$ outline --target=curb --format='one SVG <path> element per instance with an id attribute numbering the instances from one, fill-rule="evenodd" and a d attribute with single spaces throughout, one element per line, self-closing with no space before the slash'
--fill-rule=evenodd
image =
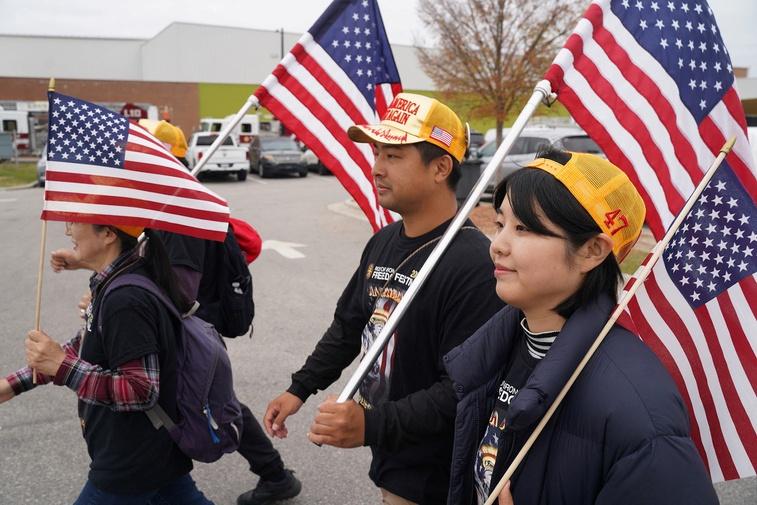
<path id="1" fill-rule="evenodd" d="M 38 182 L 34 180 L 34 182 L 24 185 L 7 187 L 0 188 L 0 191 L 12 191 L 25 189 L 29 189 L 38 186 Z"/>

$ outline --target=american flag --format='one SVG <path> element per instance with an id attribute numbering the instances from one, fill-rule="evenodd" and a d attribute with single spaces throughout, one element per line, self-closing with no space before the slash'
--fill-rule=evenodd
<path id="1" fill-rule="evenodd" d="M 592 3 L 545 75 L 558 97 L 578 123 L 599 145 L 611 161 L 623 169 L 640 190 L 647 207 L 647 223 L 658 240 L 681 209 L 726 139 L 736 135 L 737 141 L 729 160 L 734 172 L 753 199 L 757 196 L 754 163 L 745 132 L 745 116 L 734 85 L 733 68 L 711 10 L 705 1 L 598 0 Z"/>
<path id="2" fill-rule="evenodd" d="M 444 129 L 434 126 L 429 136 L 432 138 L 437 140 L 448 146 L 450 146 L 453 140 L 452 134 Z"/>
<path id="3" fill-rule="evenodd" d="M 170 231 L 207 239 L 224 241 L 228 227 L 229 209 L 226 201 L 200 184 L 175 157 L 168 152 L 162 143 L 146 131 L 126 118 L 103 107 L 72 97 L 49 92 L 49 124 L 45 192 L 42 219 L 51 220 L 88 222 L 97 224 L 142 226 Z"/>
<path id="4" fill-rule="evenodd" d="M 354 124 L 375 123 L 401 89 L 400 80 L 376 0 L 334 0 L 311 28 L 300 39 L 256 92 L 259 101 L 302 141 L 339 180 L 359 205 L 375 230 L 394 220 L 391 214 L 379 205 L 371 172 L 374 159 L 371 145 L 353 143 L 346 134 L 347 129 Z"/>
<path id="5" fill-rule="evenodd" d="M 715 482 L 755 475 L 757 410 L 755 391 L 757 380 L 755 305 L 757 301 L 754 255 L 755 228 L 754 203 L 757 190 L 753 161 L 745 132 L 744 112 L 735 89 L 732 65 L 711 10 L 705 1 L 598 0 L 591 4 L 546 74 L 558 98 L 613 162 L 623 169 L 638 187 L 647 207 L 647 223 L 659 240 L 692 193 L 727 138 L 736 136 L 736 144 L 719 176 L 684 223 L 664 257 L 628 307 L 641 336 L 659 356 L 677 382 L 689 410 L 693 436 Z"/>
<path id="6" fill-rule="evenodd" d="M 757 395 L 757 360 L 755 354 L 757 327 L 757 211 L 754 200 L 743 187 L 729 165 L 724 162 L 668 244 L 661 258 L 629 304 L 628 308 L 639 335 L 661 359 L 676 381 L 689 411 L 693 437 L 714 481 L 730 480 L 754 475 L 757 467 Z M 636 281 L 632 278 L 626 289 Z"/>

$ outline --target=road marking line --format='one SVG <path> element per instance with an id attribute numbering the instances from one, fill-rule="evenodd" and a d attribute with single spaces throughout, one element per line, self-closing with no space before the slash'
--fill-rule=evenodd
<path id="1" fill-rule="evenodd" d="M 274 240 L 264 240 L 262 247 L 263 250 L 272 250 L 278 253 L 288 259 L 298 259 L 305 258 L 306 255 L 294 248 L 301 247 L 307 247 L 303 244 L 286 242 Z"/>

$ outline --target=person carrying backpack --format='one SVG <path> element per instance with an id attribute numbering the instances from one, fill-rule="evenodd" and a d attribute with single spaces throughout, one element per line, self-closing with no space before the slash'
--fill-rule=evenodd
<path id="1" fill-rule="evenodd" d="M 96 504 L 141 505 L 213 505 L 197 488 L 190 475 L 193 466 L 190 457 L 183 453 L 165 430 L 156 430 L 145 412 L 158 406 L 171 418 L 178 419 L 177 393 L 179 341 L 179 328 L 165 303 L 146 289 L 133 285 L 124 285 L 107 293 L 109 286 L 123 276 L 132 276 L 155 286 L 180 313 L 190 306 L 182 297 L 161 241 L 153 231 L 131 226 L 110 226 L 73 222 L 65 225 L 74 245 L 71 263 L 95 271 L 90 280 L 92 299 L 86 310 L 85 325 L 73 339 L 61 346 L 43 331 L 31 330 L 25 342 L 28 366 L 0 380 L 0 404 L 33 388 L 32 369 L 36 371 L 38 385 L 52 383 L 70 388 L 78 396 L 78 411 L 84 437 L 91 460 L 88 479 L 74 505 Z M 146 238 L 142 254 L 136 238 L 144 231 Z"/>
<path id="2" fill-rule="evenodd" d="M 210 241 L 168 232 L 160 232 L 171 260 L 172 266 L 188 299 L 196 300 L 199 305 L 194 315 L 213 324 L 221 335 L 232 338 L 251 332 L 250 326 L 254 315 L 254 304 L 252 300 L 252 280 L 244 254 L 238 243 L 235 232 L 242 228 L 245 238 L 257 232 L 243 222 L 232 219 L 230 228 L 224 243 Z M 280 455 L 246 404 L 241 404 L 244 429 L 238 451 L 249 463 L 250 471 L 260 477 L 256 487 L 241 494 L 237 501 L 238 505 L 262 505 L 294 497 L 301 492 L 301 483 L 284 464 Z M 248 242 L 255 242 L 255 236 Z"/>
<path id="3" fill-rule="evenodd" d="M 254 313 L 254 304 L 252 300 L 252 280 L 246 261 L 252 261 L 261 248 L 256 245 L 260 240 L 254 229 L 242 221 L 232 219 L 228 234 L 223 243 L 162 231 L 157 232 L 164 246 L 179 289 L 186 300 L 195 300 L 194 315 L 212 324 L 222 336 L 232 338 L 246 334 L 250 328 Z M 256 487 L 240 495 L 237 504 L 242 505 L 261 505 L 294 497 L 301 491 L 301 483 L 284 464 L 281 457 L 248 407 L 240 402 L 243 425 L 242 436 L 237 450 L 248 462 L 251 471 L 260 477 Z M 57 272 L 81 268 L 73 251 L 66 249 L 52 251 L 51 266 Z M 241 230 L 240 238 L 245 244 L 245 252 L 241 250 L 233 229 Z M 88 295 L 85 295 L 79 307 L 86 307 Z"/>

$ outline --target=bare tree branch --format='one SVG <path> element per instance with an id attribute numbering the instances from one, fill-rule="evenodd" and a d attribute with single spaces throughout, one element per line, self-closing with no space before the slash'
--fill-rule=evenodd
<path id="1" fill-rule="evenodd" d="M 467 94 L 475 97 L 473 108 L 478 111 L 494 115 L 497 128 L 497 140 L 501 141 L 501 129 L 508 114 L 514 106 L 523 102 L 546 70 L 560 46 L 575 25 L 584 2 L 577 0 L 419 0 L 419 17 L 434 38 L 433 48 L 418 48 L 418 55 L 421 66 L 441 92 L 458 95 Z"/>

